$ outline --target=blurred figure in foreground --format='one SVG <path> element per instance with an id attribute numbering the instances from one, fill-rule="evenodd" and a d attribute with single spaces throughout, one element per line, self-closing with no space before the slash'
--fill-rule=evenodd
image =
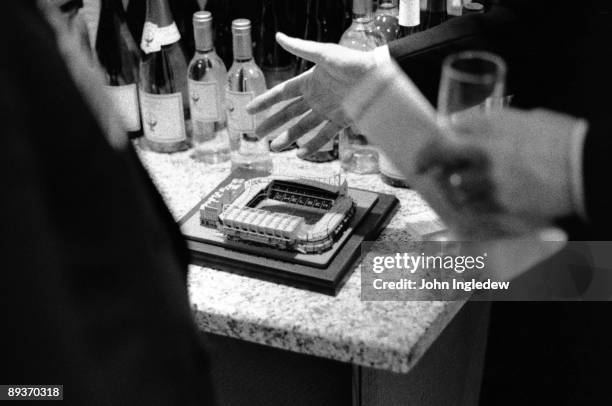
<path id="1" fill-rule="evenodd" d="M 0 140 L 0 175 L 3 191 L 0 206 L 2 277 L 1 289 L 4 342 L 0 382 L 20 384 L 63 384 L 66 404 L 90 405 L 201 405 L 213 403 L 206 357 L 192 317 L 186 290 L 187 254 L 179 230 L 123 133 L 112 121 L 100 88 L 100 76 L 82 51 L 80 36 L 56 9 L 40 4 L 47 14 L 46 20 L 33 0 L 8 1 L 3 6 L 2 36 L 8 38 L 0 62 L 0 121 L 3 125 Z"/>

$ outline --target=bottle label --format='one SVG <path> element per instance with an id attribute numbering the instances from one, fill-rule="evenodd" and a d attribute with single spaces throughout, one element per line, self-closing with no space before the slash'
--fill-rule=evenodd
<path id="1" fill-rule="evenodd" d="M 399 7 L 399 25 L 406 27 L 417 27 L 420 23 L 420 0 L 400 0 Z"/>
<path id="2" fill-rule="evenodd" d="M 169 143 L 180 142 L 186 140 L 185 122 L 184 118 L 182 94 L 178 93 L 160 95 L 141 92 L 140 96 L 142 111 L 144 134 L 146 138 L 156 142 Z"/>
<path id="3" fill-rule="evenodd" d="M 193 121 L 204 122 L 204 123 L 221 121 L 221 103 L 220 96 L 216 82 L 201 82 L 189 79 L 189 87 L 190 105 L 191 117 Z"/>
<path id="4" fill-rule="evenodd" d="M 391 178 L 399 180 L 406 180 L 405 176 L 402 173 L 386 154 L 379 150 L 379 169 L 382 174 Z"/>
<path id="5" fill-rule="evenodd" d="M 141 45 L 141 49 L 147 54 L 160 51 L 162 46 L 172 44 L 180 40 L 181 37 L 178 28 L 174 22 L 170 25 L 161 28 L 154 23 L 148 21 L 144 23 Z"/>
<path id="6" fill-rule="evenodd" d="M 138 90 L 136 84 L 129 84 L 131 85 L 115 86 L 104 86 L 106 92 L 112 104 L 115 108 L 123 124 L 125 130 L 130 132 L 139 131 L 141 128 L 140 111 L 138 101 Z"/>
<path id="7" fill-rule="evenodd" d="M 249 114 L 246 110 L 247 105 L 254 97 L 254 92 L 239 92 L 228 90 L 226 99 L 228 112 L 228 125 L 229 129 L 235 132 L 247 133 L 251 133 L 255 131 L 255 116 Z"/>

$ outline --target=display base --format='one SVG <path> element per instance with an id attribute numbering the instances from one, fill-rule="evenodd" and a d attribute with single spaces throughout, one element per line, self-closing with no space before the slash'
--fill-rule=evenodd
<path id="1" fill-rule="evenodd" d="M 192 257 L 192 263 L 243 275 L 331 295 L 336 295 L 352 271 L 356 262 L 361 258 L 361 242 L 375 239 L 387 224 L 398 207 L 399 202 L 395 196 L 349 188 L 349 194 L 356 204 L 355 212 L 342 236 L 338 239 L 330 250 L 320 254 L 305 254 L 237 241 L 229 241 L 217 230 L 202 226 L 200 222 L 199 208 L 204 201 L 219 188 L 228 184 L 235 178 L 248 179 L 267 175 L 254 171 L 236 171 L 223 181 L 188 213 L 179 222 Z"/>

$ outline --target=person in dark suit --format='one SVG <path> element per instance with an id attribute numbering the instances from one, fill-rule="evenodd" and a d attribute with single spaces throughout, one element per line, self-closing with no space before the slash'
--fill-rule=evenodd
<path id="1" fill-rule="evenodd" d="M 612 121 L 609 117 L 609 96 L 612 90 L 612 49 L 607 42 L 612 36 L 612 16 L 608 2 L 595 0 L 580 2 L 558 1 L 501 0 L 489 2 L 488 13 L 457 18 L 431 30 L 394 42 L 369 53 L 357 53 L 329 44 L 316 44 L 278 35 L 279 43 L 292 52 L 318 64 L 313 70 L 276 87 L 254 101 L 249 107 L 252 112 L 264 110 L 282 100 L 297 99 L 263 123 L 258 130 L 262 136 L 292 119 L 304 109 L 298 103 L 305 103 L 312 109 L 283 135 L 275 139 L 270 146 L 280 150 L 323 122 L 328 122 L 321 132 L 297 152 L 306 155 L 317 149 L 355 118 L 347 115 L 343 104 L 357 83 L 370 80 L 371 74 L 391 58 L 397 63 L 432 104 L 437 96 L 442 60 L 449 55 L 462 50 L 477 49 L 499 53 L 509 66 L 508 90 L 514 95 L 514 106 L 523 109 L 546 108 L 557 112 L 512 110 L 470 125 L 487 127 L 482 139 L 496 131 L 500 139 L 518 128 L 529 132 L 514 131 L 516 147 L 505 150 L 511 154 L 536 148 L 567 161 L 544 160 L 533 162 L 520 174 L 530 180 L 548 172 L 549 179 L 540 179 L 539 188 L 525 190 L 508 201 L 497 201 L 503 208 L 523 204 L 544 216 L 542 222 L 557 222 L 565 227 L 573 240 L 609 240 L 612 223 L 612 199 L 606 189 L 607 156 L 612 150 Z M 546 404 L 610 404 L 612 397 L 607 389 L 607 368 L 612 360 L 612 332 L 607 322 L 611 309 L 607 303 L 496 303 L 493 307 L 481 401 L 485 405 Z M 450 165 L 466 155 L 464 150 L 446 144 L 431 161 Z M 500 178 L 494 179 L 488 193 L 517 180 L 517 171 L 505 171 Z M 565 252 L 541 265 L 553 269 L 567 263 L 577 253 Z M 463 219 L 479 221 L 479 210 L 472 210 L 472 216 Z M 409 152 L 413 145 L 405 141 L 406 157 L 417 155 Z M 470 206 L 456 209 L 463 215 L 470 210 Z M 557 171 L 547 165 L 552 162 L 564 171 Z M 591 253 L 578 252 L 581 261 Z M 411 171 L 411 162 L 405 162 L 407 172 Z M 482 150 L 475 141 L 473 151 Z M 579 179 L 572 187 L 570 178 Z M 508 155 L 509 160 L 519 156 Z"/>
<path id="2" fill-rule="evenodd" d="M 0 176 L 3 189 L 0 200 L 2 299 L 3 342 L 0 381 L 6 384 L 64 384 L 64 403 L 78 405 L 207 405 L 213 402 L 205 350 L 192 318 L 186 287 L 188 255 L 178 228 L 122 131 L 107 123 L 99 110 L 104 103 L 96 100 L 102 92 L 95 92 L 98 78 L 76 60 L 65 59 L 69 54 L 76 57 L 79 39 L 70 39 L 72 33 L 53 30 L 33 0 L 22 0 L 3 3 L 1 34 L 6 39 L 0 60 Z"/>

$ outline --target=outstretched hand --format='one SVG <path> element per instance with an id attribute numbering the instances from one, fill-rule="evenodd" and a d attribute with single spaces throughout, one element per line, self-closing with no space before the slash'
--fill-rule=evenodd
<path id="1" fill-rule="evenodd" d="M 327 143 L 341 130 L 352 123 L 342 109 L 342 102 L 350 92 L 351 88 L 376 66 L 376 61 L 373 53 L 352 50 L 335 44 L 307 41 L 289 37 L 281 33 L 277 33 L 276 38 L 278 43 L 290 53 L 316 64 L 312 69 L 296 77 L 278 85 L 253 100 L 246 108 L 249 113 L 254 114 L 264 111 L 280 102 L 292 100 L 289 104 L 260 124 L 255 133 L 260 137 L 264 137 L 293 119 L 301 116 L 298 122 L 286 132 L 274 139 L 271 145 L 272 150 L 279 151 L 290 145 L 317 127 L 322 126 L 318 134 L 305 143 L 298 152 L 298 156 L 305 157 L 315 152 Z"/>

